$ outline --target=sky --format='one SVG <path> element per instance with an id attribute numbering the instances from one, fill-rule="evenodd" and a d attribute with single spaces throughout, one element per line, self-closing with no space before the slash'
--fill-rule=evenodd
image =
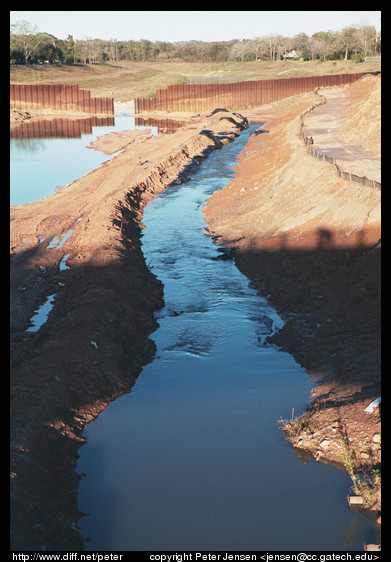
<path id="1" fill-rule="evenodd" d="M 274 34 L 290 37 L 302 32 L 310 36 L 319 31 L 339 31 L 351 25 L 374 25 L 379 32 L 381 11 L 10 11 L 10 24 L 23 20 L 29 22 L 36 31 L 49 33 L 60 39 L 65 39 L 71 34 L 75 40 L 90 38 L 126 40 L 146 39 L 152 41 L 165 41 L 170 42 L 195 40 L 202 41 L 226 41 L 234 39 L 249 39 Z"/>

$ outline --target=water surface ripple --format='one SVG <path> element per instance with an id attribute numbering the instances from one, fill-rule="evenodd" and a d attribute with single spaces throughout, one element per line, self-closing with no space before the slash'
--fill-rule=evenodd
<path id="1" fill-rule="evenodd" d="M 278 420 L 304 410 L 312 387 L 309 377 L 288 353 L 265 343 L 265 336 L 282 325 L 282 321 L 265 299 L 258 296 L 231 260 L 220 259 L 222 254 L 203 230 L 202 206 L 213 191 L 222 188 L 231 179 L 236 156 L 242 149 L 251 131 L 247 130 L 233 143 L 209 156 L 189 182 L 168 189 L 147 205 L 144 215 L 143 251 L 151 269 L 164 284 L 165 306 L 157 314 L 160 326 L 152 336 L 157 346 L 156 359 L 143 369 L 131 392 L 117 399 L 84 431 L 88 442 L 81 448 L 77 471 L 87 474 L 80 483 L 79 508 L 88 514 L 79 522 L 88 550 L 170 551 L 183 550 L 259 551 L 288 550 L 362 550 L 364 541 L 373 542 L 374 518 L 348 510 L 346 497 L 350 484 L 349 476 L 331 465 L 299 460 L 278 427 Z"/>

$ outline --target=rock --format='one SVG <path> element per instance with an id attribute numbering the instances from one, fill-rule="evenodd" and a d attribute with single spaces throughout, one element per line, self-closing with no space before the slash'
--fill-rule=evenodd
<path id="1" fill-rule="evenodd" d="M 381 551 L 381 546 L 376 544 L 365 544 L 364 542 L 364 550 L 367 551 Z"/>
<path id="2" fill-rule="evenodd" d="M 233 260 L 234 258 L 234 249 L 232 248 L 219 248 L 220 255 L 217 256 L 212 258 L 214 260 Z"/>
<path id="3" fill-rule="evenodd" d="M 377 406 L 379 406 L 380 402 L 381 402 L 381 398 L 379 396 L 378 398 L 374 400 L 365 408 L 365 412 L 370 413 L 372 413 Z"/>
<path id="4" fill-rule="evenodd" d="M 271 318 L 264 314 L 263 314 L 261 315 L 260 315 L 259 319 L 266 327 L 271 333 L 273 325 L 273 321 Z"/>
<path id="5" fill-rule="evenodd" d="M 348 496 L 348 500 L 349 506 L 354 505 L 362 505 L 364 502 L 364 500 L 362 496 L 352 495 L 353 496 Z"/>

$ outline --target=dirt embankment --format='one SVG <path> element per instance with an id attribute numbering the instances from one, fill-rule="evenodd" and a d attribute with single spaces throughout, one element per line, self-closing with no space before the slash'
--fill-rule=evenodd
<path id="1" fill-rule="evenodd" d="M 236 247 L 236 265 L 250 278 L 261 294 L 266 295 L 285 320 L 284 328 L 272 338 L 273 342 L 288 349 L 316 382 L 307 411 L 298 419 L 289 421 L 284 428 L 298 454 L 309 454 L 319 460 L 341 464 L 346 456 L 353 460 L 356 472 L 362 471 L 369 476 L 380 467 L 381 444 L 379 406 L 370 414 L 364 410 L 380 393 L 380 190 L 340 179 L 330 164 L 314 159 L 308 155 L 299 136 L 300 124 L 299 115 L 317 101 L 317 95 L 306 94 L 246 113 L 250 119 L 264 121 L 263 133 L 252 136 L 244 152 L 240 155 L 235 179 L 221 191 L 214 193 L 204 209 L 204 215 L 210 229 L 219 242 Z M 352 106 L 346 118 L 366 116 L 369 100 L 377 104 L 380 93 L 380 77 L 363 80 L 364 86 L 360 94 L 360 81 L 352 86 L 351 98 Z M 378 146 L 379 127 L 369 125 L 367 141 L 371 147 Z M 367 507 L 377 510 L 380 506 L 378 494 L 368 494 Z M 376 488 L 377 476 L 372 480 Z"/>
<path id="2" fill-rule="evenodd" d="M 349 94 L 352 102 L 344 116 L 342 130 L 340 135 L 342 140 L 347 143 L 358 143 L 362 146 L 376 155 L 381 157 L 381 79 L 368 76 L 353 84 L 349 88 Z"/>
<path id="3" fill-rule="evenodd" d="M 231 141 L 247 123 L 237 115 L 228 114 L 233 121 L 220 121 L 221 113 L 207 117 L 203 115 L 173 135 L 126 135 L 121 139 L 123 150 L 109 162 L 47 198 L 21 206 L 11 207 L 10 249 L 11 255 L 11 548 L 15 550 L 82 550 L 82 538 L 75 524 L 80 515 L 77 508 L 78 477 L 74 471 L 85 425 L 100 413 L 116 397 L 130 390 L 143 365 L 152 360 L 155 349 L 148 335 L 158 327 L 152 313 L 163 305 L 162 285 L 147 268 L 141 249 L 142 211 L 147 202 L 168 185 L 184 181 L 208 152 Z M 34 311 L 53 293 L 56 300 L 46 322 L 36 333 L 28 331 Z M 107 151 L 118 150 L 119 135 L 113 135 L 111 148 L 105 137 L 98 144 Z"/>
<path id="4" fill-rule="evenodd" d="M 147 268 L 141 250 L 142 213 L 145 203 L 172 182 L 184 181 L 206 152 L 231 140 L 217 133 L 232 128 L 231 138 L 241 130 L 231 122 L 203 114 L 172 135 L 153 136 L 143 134 L 101 139 L 100 148 L 109 153 L 122 147 L 122 152 L 96 170 L 44 200 L 11 209 L 11 548 L 17 550 L 81 550 L 84 545 L 75 523 L 78 519 L 77 502 L 78 478 L 74 471 L 83 427 L 119 395 L 130 390 L 143 365 L 152 359 L 155 349 L 148 335 L 157 327 L 152 312 L 163 304 L 162 286 Z M 235 179 L 227 188 L 213 195 L 204 212 L 209 228 L 236 247 L 236 263 L 285 318 L 285 326 L 272 341 L 288 349 L 318 382 L 306 416 L 286 426 L 297 451 L 307 452 L 324 461 L 341 462 L 341 441 L 354 457 L 357 465 L 375 468 L 380 457 L 380 408 L 368 415 L 363 409 L 379 394 L 379 268 L 380 192 L 338 178 L 329 164 L 311 159 L 301 142 L 299 115 L 318 100 L 314 94 L 305 94 L 245 113 L 251 120 L 264 121 L 263 132 L 252 136 L 239 161 Z M 56 294 L 54 308 L 39 332 L 26 332 L 34 311 L 52 294 Z M 356 110 L 364 99 L 355 98 Z M 237 121 L 239 115 L 225 114 Z"/>

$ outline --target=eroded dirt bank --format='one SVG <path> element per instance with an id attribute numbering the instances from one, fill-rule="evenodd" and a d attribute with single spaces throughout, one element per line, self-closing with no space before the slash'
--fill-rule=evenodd
<path id="1" fill-rule="evenodd" d="M 83 428 L 118 396 L 130 390 L 143 365 L 152 360 L 155 348 L 148 336 L 157 326 L 152 312 L 163 305 L 162 285 L 147 268 L 141 249 L 142 211 L 146 203 L 169 184 L 183 182 L 208 152 L 229 142 L 247 125 L 239 114 L 224 113 L 209 116 L 201 115 L 175 134 L 156 137 L 143 132 L 122 137 L 123 151 L 104 165 L 47 198 L 36 202 L 11 208 L 10 246 L 11 250 L 11 508 L 11 550 L 82 550 L 82 538 L 75 524 L 79 517 L 77 504 L 78 478 L 74 471 Z M 46 322 L 36 333 L 28 331 L 34 311 L 53 293 L 55 302 Z M 118 150 L 119 135 L 112 135 L 112 145 Z M 110 153 L 106 137 L 99 147 Z"/>
<path id="2" fill-rule="evenodd" d="M 261 294 L 266 296 L 286 322 L 284 328 L 270 340 L 287 349 L 318 383 L 312 394 L 309 407 L 302 417 L 287 422 L 284 428 L 298 454 L 309 454 L 319 460 L 347 465 L 347 460 L 352 459 L 355 466 L 354 471 L 368 474 L 376 486 L 381 453 L 380 414 L 379 407 L 368 413 L 364 410 L 380 393 L 380 190 L 340 179 L 330 164 L 314 159 L 307 154 L 299 134 L 301 113 L 317 102 L 317 95 L 306 94 L 246 113 L 251 120 L 265 121 L 262 133 L 251 137 L 245 151 L 240 155 L 235 179 L 222 190 L 213 194 L 203 211 L 209 228 L 218 242 L 235 248 L 235 263 L 252 281 Z M 356 83 L 351 101 L 356 116 L 368 106 L 368 96 L 375 91 L 380 95 L 379 78 L 373 78 L 371 88 L 367 78 L 361 97 Z M 365 507 L 380 510 L 379 493 L 368 493 Z M 380 129 L 372 124 L 366 129 L 378 136 Z M 379 138 L 367 139 L 367 143 L 379 147 Z M 355 139 L 363 138 L 362 128 Z"/>
<path id="3" fill-rule="evenodd" d="M 181 182 L 206 152 L 240 131 L 231 120 L 220 120 L 223 115 L 239 122 L 238 114 L 220 113 L 210 117 L 203 114 L 175 133 L 155 138 L 148 134 L 113 136 L 111 145 L 105 137 L 95 146 L 109 154 L 123 145 L 123 152 L 98 169 L 46 199 L 11 209 L 11 548 L 17 550 L 82 550 L 82 539 L 74 523 L 78 519 L 77 504 L 78 479 L 74 471 L 83 428 L 117 396 L 130 390 L 143 365 L 153 359 L 154 347 L 148 335 L 157 327 L 152 312 L 163 304 L 162 286 L 146 267 L 140 245 L 143 206 L 171 181 Z M 310 454 L 323 461 L 341 462 L 341 441 L 355 457 L 356 463 L 371 471 L 380 459 L 380 408 L 367 415 L 363 409 L 379 395 L 380 267 L 380 191 L 339 179 L 328 163 L 313 160 L 306 152 L 299 136 L 299 115 L 319 100 L 315 94 L 305 94 L 244 113 L 253 121 L 265 121 L 264 132 L 251 137 L 245 152 L 241 154 L 235 180 L 211 198 L 204 212 L 210 230 L 220 237 L 216 241 L 236 247 L 236 263 L 286 320 L 283 329 L 273 340 L 290 351 L 318 382 L 306 416 L 286 426 L 297 451 Z M 36 333 L 25 332 L 34 311 L 50 294 L 56 294 L 55 305 L 45 325 Z M 64 261 L 69 269 L 59 268 Z M 70 230 L 72 234 L 60 245 Z M 57 245 L 50 244 L 57 235 Z"/>

